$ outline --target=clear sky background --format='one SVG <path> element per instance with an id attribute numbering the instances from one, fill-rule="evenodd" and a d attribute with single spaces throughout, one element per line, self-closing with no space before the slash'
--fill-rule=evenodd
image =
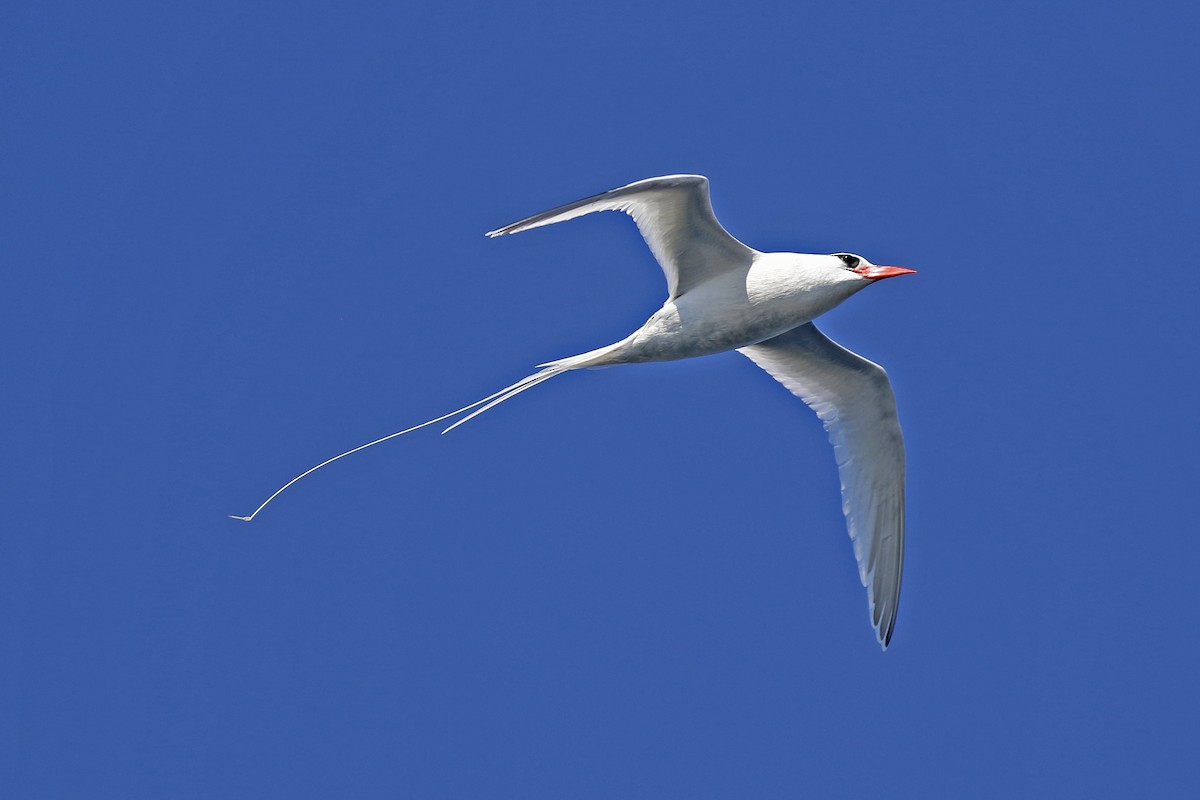
<path id="1" fill-rule="evenodd" d="M 1198 784 L 1197 601 L 1197 156 L 1195 8 L 1187 3 L 698 3 L 5 4 L 0 13 L 0 271 L 4 532 L 0 539 L 0 796 L 16 798 L 600 798 L 1180 796 Z M 761 250 L 850 251 L 921 272 L 860 293 L 821 323 L 830 336 L 889 368 L 909 449 L 909 537 L 900 618 L 888 653 L 875 644 L 840 510 L 833 456 L 815 415 L 742 356 L 569 374 L 444 437 L 426 430 L 340 462 L 295 487 L 250 525 L 234 522 L 290 477 L 328 456 L 487 395 L 544 362 L 621 339 L 662 302 L 665 282 L 628 218 L 604 214 L 498 241 L 483 232 L 557 204 L 645 177 L 679 171 L 708 174 L 716 213 L 733 235 Z"/>

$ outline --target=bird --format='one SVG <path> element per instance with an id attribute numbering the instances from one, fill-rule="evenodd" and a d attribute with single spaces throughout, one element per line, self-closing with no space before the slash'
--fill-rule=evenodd
<path id="1" fill-rule="evenodd" d="M 250 515 L 231 517 L 250 522 L 264 507 L 297 481 L 339 459 L 398 436 L 457 417 L 444 434 L 509 399 L 556 376 L 579 369 L 688 359 L 735 350 L 748 358 L 811 408 L 823 423 L 834 450 L 841 485 L 842 505 L 861 581 L 867 591 L 870 620 L 880 647 L 886 651 L 895 629 L 903 567 L 905 524 L 905 453 L 894 393 L 885 369 L 828 339 L 812 321 L 879 280 L 917 272 L 903 267 L 877 265 L 854 253 L 812 254 L 757 251 L 725 231 L 712 210 L 709 179 L 701 175 L 679 174 L 646 179 L 562 205 L 488 232 L 487 237 L 502 237 L 602 211 L 619 211 L 631 216 L 665 275 L 669 296 L 642 326 L 624 339 L 594 350 L 542 364 L 535 373 L 473 404 L 360 446 L 320 463 L 283 485 Z"/>

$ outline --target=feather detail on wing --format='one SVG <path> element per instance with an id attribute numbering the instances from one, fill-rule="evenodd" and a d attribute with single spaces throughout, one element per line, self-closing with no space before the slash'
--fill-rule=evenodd
<path id="1" fill-rule="evenodd" d="M 884 369 L 833 342 L 809 323 L 756 345 L 739 350 L 811 407 L 822 420 L 834 447 L 842 488 L 843 506 L 863 585 L 867 588 L 872 623 L 885 650 L 894 629 L 902 574 L 904 539 L 904 488 L 905 454 L 893 392 Z"/>
<path id="2" fill-rule="evenodd" d="M 715 217 L 710 203 L 708 179 L 699 175 L 673 175 L 644 180 L 570 203 L 511 224 L 487 233 L 491 237 L 515 233 L 571 219 L 598 211 L 621 211 L 633 217 L 641 233 L 664 272 L 668 283 L 669 299 L 673 300 L 695 286 L 722 272 L 749 264 L 756 252 L 728 234 Z"/>

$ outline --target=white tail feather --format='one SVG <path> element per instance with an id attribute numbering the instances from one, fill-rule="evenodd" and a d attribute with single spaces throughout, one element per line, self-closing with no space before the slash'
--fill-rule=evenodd
<path id="1" fill-rule="evenodd" d="M 247 516 L 230 515 L 230 518 L 249 522 L 281 493 L 305 477 L 340 459 L 386 441 L 451 418 L 473 409 L 478 409 L 448 427 L 443 433 L 448 432 L 519 393 L 561 373 L 586 365 L 585 361 L 599 351 L 594 352 L 544 365 L 543 369 L 483 399 L 454 411 L 354 448 L 324 461 L 300 474 L 279 488 L 251 514 Z"/>
<path id="2" fill-rule="evenodd" d="M 552 366 L 543 369 L 502 393 L 497 397 L 469 414 L 458 420 L 441 432 L 445 434 L 514 396 L 569 369 L 568 367 Z"/>

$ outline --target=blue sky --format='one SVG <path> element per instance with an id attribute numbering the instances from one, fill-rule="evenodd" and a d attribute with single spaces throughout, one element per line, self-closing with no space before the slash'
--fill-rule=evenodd
<path id="1" fill-rule="evenodd" d="M 551 798 L 1170 796 L 1197 785 L 1195 577 L 1197 250 L 1195 10 L 1183 3 L 612 3 L 598 4 L 8 4 L 0 13 L 0 190 L 6 530 L 0 542 L 0 792 L 7 797 L 488 797 Z M 760 250 L 849 251 L 921 271 L 861 293 L 822 322 L 831 337 L 889 368 L 909 448 L 909 542 L 899 624 L 887 654 L 875 645 L 839 508 L 834 461 L 816 416 L 741 356 L 571 374 L 539 387 L 445 438 L 426 430 L 343 461 L 297 486 L 249 526 L 233 522 L 291 476 L 330 455 L 487 395 L 546 361 L 621 339 L 663 301 L 664 280 L 629 219 L 607 214 L 495 241 L 482 233 L 531 213 L 636 179 L 678 171 L 708 174 L 717 213 L 732 234 Z"/>

